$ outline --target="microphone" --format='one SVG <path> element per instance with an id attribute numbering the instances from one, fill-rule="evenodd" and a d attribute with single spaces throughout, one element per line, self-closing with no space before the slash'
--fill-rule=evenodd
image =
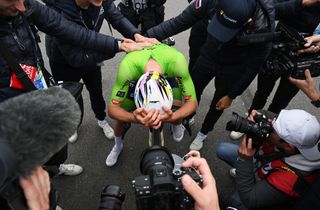
<path id="1" fill-rule="evenodd" d="M 4 170 L 13 164 L 5 164 L 8 161 L 14 161 L 14 155 L 16 162 L 14 170 L 15 174 L 10 174 L 25 177 L 29 176 L 36 167 L 43 164 L 66 144 L 68 139 L 75 131 L 80 121 L 80 110 L 78 105 L 73 96 L 66 90 L 60 87 L 52 87 L 45 90 L 36 90 L 10 99 L 0 104 L 0 145 L 8 145 L 11 151 L 15 154 L 7 157 L 1 157 L 2 151 L 0 154 L 0 172 L 4 164 Z M 11 171 L 7 169 L 7 174 Z M 0 179 L 0 186 L 2 184 Z"/>

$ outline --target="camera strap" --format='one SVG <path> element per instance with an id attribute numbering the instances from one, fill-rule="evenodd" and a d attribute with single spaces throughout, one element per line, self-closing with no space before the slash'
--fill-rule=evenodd
<path id="1" fill-rule="evenodd" d="M 14 72 L 19 80 L 24 86 L 27 90 L 35 90 L 37 89 L 33 83 L 29 78 L 28 76 L 19 64 L 15 58 L 12 54 L 7 48 L 1 40 L 0 41 L 0 53 L 8 63 L 8 65 L 11 71 Z"/>

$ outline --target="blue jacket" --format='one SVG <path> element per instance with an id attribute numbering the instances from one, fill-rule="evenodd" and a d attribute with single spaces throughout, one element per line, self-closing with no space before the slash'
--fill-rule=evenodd
<path id="1" fill-rule="evenodd" d="M 127 20 L 115 6 L 113 0 L 105 0 L 100 8 L 90 5 L 85 14 L 76 4 L 74 0 L 48 0 L 47 5 L 60 13 L 69 20 L 74 22 L 84 28 L 94 31 L 99 32 L 101 28 L 104 18 L 117 30 L 121 33 L 124 37 L 134 39 L 134 34 L 140 31 Z M 107 53 L 102 53 L 96 50 L 89 50 L 78 46 L 72 45 L 66 40 L 63 38 L 55 38 L 51 36 L 46 36 L 47 52 L 50 59 L 50 65 L 58 65 L 62 68 L 67 68 L 64 66 L 69 65 L 72 67 L 80 67 L 94 65 L 104 60 L 114 57 L 116 50 L 111 50 Z"/>

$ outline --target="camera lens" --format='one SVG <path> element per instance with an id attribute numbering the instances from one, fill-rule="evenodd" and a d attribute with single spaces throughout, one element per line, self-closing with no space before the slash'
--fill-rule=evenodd
<path id="1" fill-rule="evenodd" d="M 236 113 L 232 113 L 232 120 L 227 123 L 226 130 L 231 131 L 235 131 L 248 134 L 254 131 L 253 123 L 252 123 L 245 118 L 244 118 L 240 116 Z"/>
<path id="2" fill-rule="evenodd" d="M 163 166 L 171 168 L 173 168 L 174 164 L 171 154 L 166 150 L 162 148 L 158 147 L 152 147 L 151 149 L 147 149 L 143 154 L 140 164 L 140 169 L 142 174 L 149 175 L 153 174 L 153 171 L 156 167 Z"/>
<path id="3" fill-rule="evenodd" d="M 101 198 L 99 208 L 99 210 L 121 210 L 121 206 L 125 198 L 125 194 L 121 192 L 121 188 L 119 186 L 115 185 L 107 185 L 103 190 L 101 194 Z"/>

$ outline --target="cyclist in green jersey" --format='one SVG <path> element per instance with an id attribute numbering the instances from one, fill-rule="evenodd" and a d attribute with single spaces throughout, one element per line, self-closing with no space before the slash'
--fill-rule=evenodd
<path id="1" fill-rule="evenodd" d="M 119 155 L 123 148 L 122 137 L 124 133 L 123 126 L 123 122 L 133 122 L 142 124 L 149 127 L 158 128 L 165 122 L 173 123 L 171 127 L 174 140 L 178 142 L 182 140 L 185 128 L 181 123 L 182 119 L 195 111 L 197 107 L 197 101 L 194 86 L 188 70 L 188 64 L 183 54 L 173 48 L 163 44 L 158 44 L 140 51 L 129 52 L 120 63 L 118 73 L 109 102 L 108 109 L 109 116 L 117 121 L 114 128 L 115 136 L 115 144 L 106 160 L 106 166 L 113 166 L 117 161 Z M 142 108 L 136 108 L 134 102 L 134 94 L 135 84 L 144 73 L 149 71 L 158 72 L 166 78 L 171 86 L 173 91 L 173 107 L 176 111 L 163 107 L 163 112 L 161 115 L 159 110 L 153 109 L 149 111 Z"/>

